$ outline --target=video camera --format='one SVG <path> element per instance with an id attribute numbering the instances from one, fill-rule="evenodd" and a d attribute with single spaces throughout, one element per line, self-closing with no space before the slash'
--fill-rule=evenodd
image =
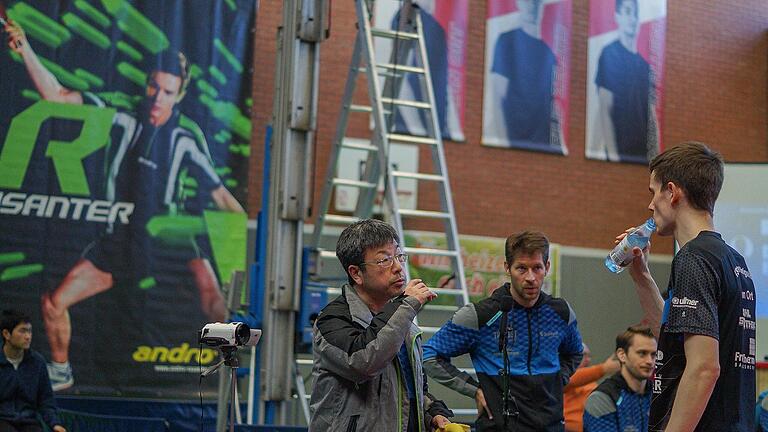
<path id="1" fill-rule="evenodd" d="M 199 333 L 199 342 L 212 347 L 227 347 L 250 346 L 256 346 L 262 333 L 261 329 L 250 329 L 248 325 L 242 322 L 222 323 L 217 322 L 206 324 Z"/>

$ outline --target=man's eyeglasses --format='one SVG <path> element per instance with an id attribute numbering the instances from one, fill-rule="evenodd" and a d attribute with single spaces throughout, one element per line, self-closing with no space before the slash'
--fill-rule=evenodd
<path id="1" fill-rule="evenodd" d="M 369 262 L 363 262 L 357 265 L 362 266 L 368 264 L 375 264 L 382 268 L 390 268 L 393 264 L 395 259 L 396 260 L 401 263 L 406 263 L 409 255 L 402 253 L 392 256 L 388 256 L 384 258 L 375 261 Z"/>

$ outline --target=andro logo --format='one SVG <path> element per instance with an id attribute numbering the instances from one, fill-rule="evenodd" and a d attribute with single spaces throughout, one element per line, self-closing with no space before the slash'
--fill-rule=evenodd
<path id="1" fill-rule="evenodd" d="M 751 279 L 751 275 L 749 271 L 737 265 L 734 269 L 734 273 L 737 278 L 741 275 L 749 279 Z"/>
<path id="2" fill-rule="evenodd" d="M 217 353 L 214 349 L 208 348 L 203 348 L 202 351 L 198 348 L 190 348 L 189 343 L 183 343 L 181 346 L 168 348 L 163 346 L 149 347 L 151 346 L 138 346 L 132 356 L 133 360 L 137 362 L 145 363 L 199 364 L 206 365 L 211 363 L 216 358 Z"/>
<path id="3" fill-rule="evenodd" d="M 550 332 L 544 331 L 540 331 L 540 336 L 543 337 L 554 337 L 558 336 L 558 332 L 554 331 L 548 331 Z"/>
<path id="4" fill-rule="evenodd" d="M 683 307 L 696 309 L 699 301 L 690 299 L 686 297 L 684 297 L 681 299 L 677 297 L 673 297 L 671 300 L 673 307 Z"/>

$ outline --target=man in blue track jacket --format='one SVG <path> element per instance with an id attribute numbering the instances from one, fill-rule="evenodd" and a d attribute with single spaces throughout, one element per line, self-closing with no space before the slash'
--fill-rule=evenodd
<path id="1" fill-rule="evenodd" d="M 621 370 L 601 383 L 591 394 L 586 403 L 583 421 L 585 432 L 607 432 L 646 431 L 648 427 L 648 416 L 652 392 L 649 387 L 657 352 L 657 343 L 651 329 L 647 327 L 633 326 L 617 336 L 615 353 L 621 364 Z"/>
<path id="2" fill-rule="evenodd" d="M 510 361 L 510 389 L 512 418 L 507 419 L 507 431 L 563 431 L 563 388 L 582 359 L 582 342 L 577 326 L 575 314 L 566 301 L 540 292 L 550 265 L 548 258 L 549 241 L 542 233 L 525 231 L 508 237 L 505 246 L 505 269 L 510 277 L 510 282 L 499 288 L 487 299 L 463 307 L 424 346 L 424 368 L 429 376 L 452 389 L 476 400 L 479 412 L 476 425 L 479 432 L 504 430 L 502 383 L 499 372 L 503 370 L 503 357 L 498 347 L 501 322 L 508 322 L 506 347 Z M 450 358 L 469 353 L 477 373 L 478 380 L 459 370 L 450 363 Z M 509 295 L 514 301 L 506 320 L 502 319 L 502 304 Z"/>

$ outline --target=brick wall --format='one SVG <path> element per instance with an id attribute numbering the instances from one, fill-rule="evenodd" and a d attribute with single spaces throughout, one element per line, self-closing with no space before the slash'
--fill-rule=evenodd
<path id="1" fill-rule="evenodd" d="M 570 153 L 568 157 L 480 146 L 486 2 L 470 1 L 467 80 L 466 143 L 444 143 L 459 228 L 461 234 L 504 236 L 518 230 L 530 228 L 544 230 L 553 241 L 566 245 L 608 248 L 614 235 L 629 225 L 640 223 L 649 214 L 645 209 L 649 199 L 647 168 L 639 165 L 617 164 L 584 159 L 585 126 L 586 58 L 588 0 L 573 0 L 573 15 L 570 129 L 567 133 Z M 763 0 L 743 0 L 733 3 L 710 0 L 676 0 L 668 2 L 663 142 L 668 146 L 690 139 L 702 140 L 722 152 L 727 161 L 768 162 L 768 8 Z M 318 206 L 322 183 L 327 167 L 327 156 L 335 128 L 355 34 L 355 18 L 352 0 L 333 1 L 331 38 L 322 44 L 315 183 L 315 202 Z M 253 217 L 260 206 L 264 131 L 271 118 L 275 63 L 275 31 L 281 20 L 281 1 L 262 1 L 257 23 L 254 86 L 254 132 L 249 199 L 249 210 Z M 672 252 L 671 239 L 656 241 L 655 251 Z M 351 122 L 353 130 L 364 134 L 367 124 L 363 119 Z M 419 193 L 426 207 L 435 201 L 435 194 Z"/>

